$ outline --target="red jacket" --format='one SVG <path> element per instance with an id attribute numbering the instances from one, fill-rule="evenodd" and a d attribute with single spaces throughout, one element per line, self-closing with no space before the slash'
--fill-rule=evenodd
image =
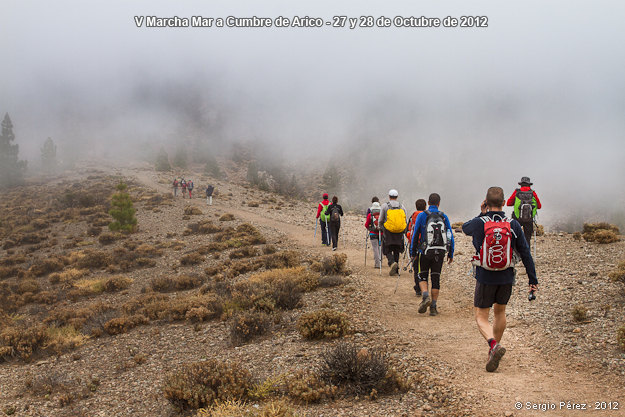
<path id="1" fill-rule="evenodd" d="M 516 188 L 515 190 L 507 201 L 507 206 L 514 206 L 516 195 Z M 537 206 L 536 208 L 539 209 L 542 207 L 539 199 L 535 191 L 533 191 L 533 195 L 536 200 Z M 532 187 L 528 186 L 524 186 L 519 189 L 522 191 L 530 191 Z"/>
<path id="2" fill-rule="evenodd" d="M 319 204 L 316 216 L 316 218 L 319 218 L 324 205 L 330 205 L 330 203 L 328 199 L 325 199 Z"/>

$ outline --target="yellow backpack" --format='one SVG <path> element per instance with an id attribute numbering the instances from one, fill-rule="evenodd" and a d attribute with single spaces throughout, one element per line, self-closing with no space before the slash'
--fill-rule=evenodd
<path id="1" fill-rule="evenodd" d="M 387 218 L 384 224 L 385 229 L 392 233 L 402 233 L 406 228 L 406 215 L 404 210 L 399 207 L 394 208 L 389 206 L 386 215 Z"/>

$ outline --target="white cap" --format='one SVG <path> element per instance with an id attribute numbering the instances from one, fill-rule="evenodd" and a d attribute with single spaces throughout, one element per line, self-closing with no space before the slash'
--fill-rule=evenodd
<path id="1" fill-rule="evenodd" d="M 398 197 L 398 191 L 394 189 L 389 190 L 389 194 L 388 192 L 389 197 Z"/>

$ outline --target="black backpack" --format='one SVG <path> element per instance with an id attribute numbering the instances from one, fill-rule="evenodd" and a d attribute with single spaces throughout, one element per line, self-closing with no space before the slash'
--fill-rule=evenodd
<path id="1" fill-rule="evenodd" d="M 445 225 L 445 219 L 442 212 L 435 212 L 425 211 L 426 215 L 426 238 L 424 242 L 424 248 L 423 252 L 427 255 L 436 255 L 445 254 L 448 250 L 448 246 L 449 244 L 447 236 L 447 229 Z"/>
<path id="2" fill-rule="evenodd" d="M 534 207 L 533 202 L 533 198 L 534 198 L 532 190 L 526 191 L 522 191 L 518 188 L 516 192 L 516 197 L 520 200 L 519 209 L 519 220 L 523 222 L 528 222 L 532 221 L 533 217 L 533 211 Z"/>
<path id="3" fill-rule="evenodd" d="M 330 221 L 337 222 L 341 221 L 340 220 L 340 210 L 338 206 L 334 206 L 331 210 L 330 215 Z"/>

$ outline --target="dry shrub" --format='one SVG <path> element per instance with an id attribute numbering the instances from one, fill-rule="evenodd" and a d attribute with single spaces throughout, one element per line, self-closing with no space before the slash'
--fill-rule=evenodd
<path id="1" fill-rule="evenodd" d="M 58 327 L 71 326 L 78 330 L 85 330 L 84 327 L 92 320 L 102 315 L 109 314 L 112 310 L 111 306 L 103 303 L 97 303 L 87 307 L 79 308 L 72 307 L 62 308 L 57 308 L 49 312 L 48 316 L 44 319 L 44 323 L 53 327 Z M 88 334 L 90 332 L 82 332 Z"/>
<path id="2" fill-rule="evenodd" d="M 16 254 L 18 255 L 5 256 L 4 258 L 0 259 L 0 266 L 11 266 L 24 263 L 28 260 L 27 259 L 24 255 L 20 254 Z"/>
<path id="3" fill-rule="evenodd" d="M 216 401 L 214 405 L 210 408 L 200 408 L 194 417 L 255 417 L 256 413 L 250 410 L 250 406 L 243 401 L 233 400 L 229 400 L 227 401 Z"/>
<path id="4" fill-rule="evenodd" d="M 148 323 L 148 319 L 142 315 L 137 314 L 135 315 L 118 317 L 112 319 L 105 323 L 103 327 L 104 331 L 110 335 L 115 335 L 125 333 L 134 327 Z"/>
<path id="5" fill-rule="evenodd" d="M 462 228 L 463 222 L 453 222 L 451 226 L 454 231 L 457 232 L 462 232 Z"/>
<path id="6" fill-rule="evenodd" d="M 201 215 L 204 213 L 196 206 L 186 206 L 184 210 L 184 215 Z"/>
<path id="7" fill-rule="evenodd" d="M 614 281 L 624 282 L 625 284 L 625 260 L 621 260 L 623 261 L 620 261 L 616 269 L 613 271 L 609 273 L 609 277 Z"/>
<path id="8" fill-rule="evenodd" d="M 108 232 L 107 232 L 100 234 L 98 238 L 99 243 L 103 245 L 108 245 L 113 243 L 120 238 L 120 234 L 116 234 Z"/>
<path id="9" fill-rule="evenodd" d="M 233 345 L 238 346 L 251 340 L 255 337 L 265 334 L 271 328 L 271 319 L 266 313 L 257 311 L 246 311 L 236 315 L 231 319 L 230 326 L 230 331 L 231 341 Z"/>
<path id="10" fill-rule="evenodd" d="M 14 326 L 6 326 L 0 332 L 0 361 L 6 360 L 13 357 L 18 357 L 24 360 L 28 360 L 34 354 L 45 346 L 48 340 L 48 332 L 44 326 L 38 326 L 29 328 Z"/>
<path id="11" fill-rule="evenodd" d="M 17 275 L 19 270 L 17 267 L 13 266 L 0 266 L 0 279 L 3 279 L 13 277 Z"/>
<path id="12" fill-rule="evenodd" d="M 346 334 L 349 327 L 347 317 L 344 313 L 329 309 L 323 309 L 308 313 L 302 314 L 298 320 L 297 325 L 298 330 L 305 339 L 316 339 L 337 338 Z"/>
<path id="13" fill-rule="evenodd" d="M 13 291 L 18 294 L 22 295 L 26 293 L 30 293 L 34 294 L 40 292 L 40 286 L 38 282 L 34 280 L 28 279 L 19 282 L 15 287 Z"/>
<path id="14" fill-rule="evenodd" d="M 107 252 L 96 250 L 86 250 L 78 254 L 78 258 L 74 265 L 79 269 L 98 269 L 103 268 L 114 262 L 112 258 Z"/>
<path id="15" fill-rule="evenodd" d="M 237 259 L 254 257 L 258 255 L 258 251 L 256 248 L 247 246 L 243 248 L 232 251 L 229 255 L 230 260 L 231 259 Z"/>
<path id="16" fill-rule="evenodd" d="M 277 399 L 269 402 L 260 410 L 259 417 L 295 417 L 298 415 L 295 410 L 288 402 L 283 399 Z"/>
<path id="17" fill-rule="evenodd" d="M 345 281 L 345 279 L 341 276 L 333 275 L 329 275 L 331 276 L 323 276 L 319 278 L 319 286 L 323 288 L 328 288 L 343 285 Z"/>
<path id="18" fill-rule="evenodd" d="M 235 220 L 235 216 L 233 214 L 229 213 L 224 213 L 219 219 L 219 221 L 225 222 L 226 221 L 231 221 Z"/>
<path id="19" fill-rule="evenodd" d="M 266 245 L 263 249 L 263 253 L 266 255 L 275 254 L 273 253 L 277 252 L 277 248 L 273 245 Z"/>
<path id="20" fill-rule="evenodd" d="M 150 283 L 151 288 L 155 291 L 162 292 L 168 292 L 178 290 L 186 290 L 198 287 L 204 281 L 199 276 L 182 274 L 184 275 L 173 277 L 169 277 L 165 276 L 154 278 Z"/>
<path id="21" fill-rule="evenodd" d="M 300 258 L 299 253 L 293 250 L 287 250 L 276 253 L 270 254 L 265 256 L 265 266 L 267 269 L 271 269 L 293 267 L 299 266 L 301 262 Z"/>
<path id="22" fill-rule="evenodd" d="M 28 269 L 29 273 L 37 277 L 38 277 L 50 274 L 50 273 L 59 271 L 63 269 L 65 265 L 62 259 L 54 257 L 41 260 L 34 264 Z"/>
<path id="23" fill-rule="evenodd" d="M 109 292 L 115 292 L 126 289 L 132 284 L 133 280 L 127 277 L 123 276 L 114 276 L 105 280 L 103 285 L 104 291 Z"/>
<path id="24" fill-rule="evenodd" d="M 208 313 L 203 314 L 203 320 L 206 320 L 220 317 L 223 312 L 223 301 L 214 294 L 210 293 L 200 295 L 182 296 L 171 298 L 161 294 L 155 294 L 143 295 L 125 304 L 123 308 L 124 312 L 129 315 L 136 314 L 140 314 L 145 316 L 152 320 L 162 320 L 177 321 L 187 319 L 187 314 L 190 310 L 200 308 L 206 309 Z M 196 319 L 191 314 L 188 319 Z"/>
<path id="25" fill-rule="evenodd" d="M 300 370 L 287 379 L 286 386 L 287 395 L 294 400 L 305 404 L 316 403 L 326 400 L 334 399 L 338 392 L 337 387 L 326 383 L 315 373 L 308 371 L 302 371 Z"/>
<path id="26" fill-rule="evenodd" d="M 322 275 L 344 275 L 346 276 L 351 274 L 351 271 L 346 267 L 347 259 L 347 254 L 333 254 L 332 256 L 324 257 L 321 262 L 321 271 L 320 271 Z"/>
<path id="27" fill-rule="evenodd" d="M 102 232 L 102 227 L 94 226 L 90 226 L 87 231 L 87 235 L 92 237 L 99 236 Z"/>
<path id="28" fill-rule="evenodd" d="M 623 351 L 625 351 L 625 324 L 618 329 L 617 334 L 617 339 L 616 337 L 618 347 Z"/>
<path id="29" fill-rule="evenodd" d="M 173 373 L 166 376 L 162 389 L 165 397 L 174 405 L 181 409 L 194 409 L 213 406 L 217 401 L 244 400 L 252 385 L 250 372 L 237 364 L 224 362 L 214 359 L 203 362 L 186 364 Z"/>
<path id="30" fill-rule="evenodd" d="M 212 234 L 217 233 L 223 231 L 220 227 L 216 225 L 210 220 L 203 220 L 197 223 L 193 223 L 189 224 L 183 233 L 183 235 L 198 234 Z"/>
<path id="31" fill-rule="evenodd" d="M 580 241 L 582 238 L 582 234 L 580 232 L 577 232 L 573 233 L 573 239 L 577 241 Z"/>
<path id="32" fill-rule="evenodd" d="M 85 335 L 81 333 L 72 326 L 55 327 L 51 327 L 47 329 L 48 337 L 47 348 L 56 353 L 59 354 L 69 350 L 75 349 L 75 348 L 84 344 L 87 339 Z"/>
<path id="33" fill-rule="evenodd" d="M 259 202 L 253 201 L 247 203 L 248 207 L 259 207 Z"/>
<path id="34" fill-rule="evenodd" d="M 544 236 L 545 234 L 544 226 L 539 224 L 537 224 L 536 227 L 536 235 L 539 236 Z"/>
<path id="35" fill-rule="evenodd" d="M 409 390 L 409 381 L 402 377 L 388 365 L 386 355 L 379 350 L 363 348 L 351 343 L 339 343 L 334 347 L 327 350 L 322 354 L 323 361 L 320 371 L 321 378 L 328 384 L 339 386 L 348 394 L 375 396 L 378 393 L 382 394 Z"/>
<path id="36" fill-rule="evenodd" d="M 191 252 L 181 257 L 180 260 L 181 265 L 185 266 L 192 265 L 196 265 L 201 263 L 206 259 L 200 253 L 196 252 Z"/>
<path id="37" fill-rule="evenodd" d="M 585 223 L 583 227 L 583 239 L 589 242 L 594 242 L 602 244 L 612 243 L 620 241 L 619 233 L 619 229 L 617 226 L 606 223 Z"/>
<path id="38" fill-rule="evenodd" d="M 163 255 L 163 250 L 156 247 L 152 245 L 146 244 L 142 244 L 138 246 L 133 250 L 138 254 L 138 257 L 149 258 L 154 258 L 159 257 Z"/>
<path id="39" fill-rule="evenodd" d="M 586 307 L 582 304 L 578 304 L 572 308 L 572 315 L 574 320 L 578 322 L 582 322 L 588 319 L 588 313 Z"/>
<path id="40" fill-rule="evenodd" d="M 87 271 L 74 268 L 68 268 L 59 273 L 50 274 L 48 279 L 51 284 L 64 283 L 71 282 L 76 280 L 86 275 Z"/>
<path id="41" fill-rule="evenodd" d="M 256 274 L 249 278 L 252 282 L 257 281 L 272 284 L 276 284 L 285 281 L 291 281 L 297 284 L 303 291 L 308 292 L 313 290 L 318 287 L 319 279 L 316 275 L 302 266 L 298 266 L 298 267 L 273 269 Z"/>

